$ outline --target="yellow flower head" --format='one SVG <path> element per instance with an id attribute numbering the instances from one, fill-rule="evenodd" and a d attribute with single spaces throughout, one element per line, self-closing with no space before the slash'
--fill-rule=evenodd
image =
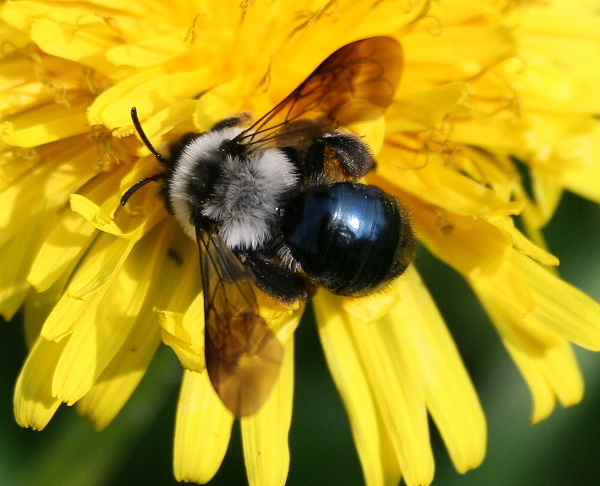
<path id="1" fill-rule="evenodd" d="M 220 310 L 228 294 L 200 286 L 210 252 L 205 250 L 202 267 L 197 244 L 167 209 L 164 196 L 151 184 L 127 193 L 139 181 L 157 174 L 161 167 L 149 148 L 168 157 L 169 147 L 188 133 L 205 133 L 223 119 L 247 111 L 259 119 L 287 96 L 330 54 L 353 42 L 382 35 L 396 41 L 402 49 L 395 66 L 402 78 L 385 114 L 344 128 L 361 135 L 377 158 L 377 166 L 365 179 L 393 195 L 406 210 L 418 242 L 465 277 L 486 310 L 533 394 L 533 422 L 547 417 L 558 399 L 564 406 L 579 402 L 584 387 L 570 343 L 600 350 L 600 306 L 548 269 L 559 261 L 545 250 L 541 230 L 551 217 L 565 188 L 600 202 L 600 67 L 600 22 L 592 2 L 475 0 L 304 1 L 55 1 L 6 1 L 0 9 L 1 171 L 0 241 L 4 265 L 0 278 L 0 313 L 8 320 L 24 305 L 26 330 L 31 350 L 15 388 L 15 419 L 24 426 L 42 430 L 62 403 L 72 404 L 99 429 L 107 426 L 129 398 L 162 341 L 174 350 L 184 369 L 175 434 L 175 476 L 180 480 L 206 482 L 217 472 L 226 450 L 234 417 L 210 384 L 205 357 L 205 295 L 221 295 L 213 307 Z M 430 484 L 435 466 L 429 440 L 428 413 L 438 427 L 457 471 L 465 472 L 483 461 L 487 428 L 478 398 L 442 318 L 413 265 L 382 291 L 359 297 L 342 297 L 320 290 L 313 299 L 320 337 L 331 372 L 346 407 L 367 484 Z M 305 302 L 284 305 L 249 288 L 266 324 L 260 331 L 284 350 L 276 353 L 275 383 L 260 400 L 258 411 L 240 419 L 247 472 L 250 484 L 284 484 L 290 462 L 287 441 L 292 409 L 294 336 Z M 134 106 L 150 144 L 141 144 L 130 114 Z M 524 173 L 532 183 L 525 189 Z"/>

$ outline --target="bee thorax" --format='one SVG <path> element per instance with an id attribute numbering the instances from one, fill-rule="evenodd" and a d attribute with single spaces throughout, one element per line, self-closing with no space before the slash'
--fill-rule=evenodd
<path id="1" fill-rule="evenodd" d="M 196 225 L 201 224 L 203 217 L 215 225 L 226 245 L 231 249 L 259 249 L 270 237 L 270 231 L 277 216 L 277 209 L 281 204 L 286 192 L 296 185 L 298 177 L 295 166 L 280 149 L 266 149 L 239 155 L 230 153 L 224 143 L 235 138 L 242 130 L 236 127 L 210 131 L 191 140 L 184 145 L 175 159 L 171 177 L 167 184 L 167 194 L 171 210 L 188 236 L 196 238 Z"/>
<path id="2" fill-rule="evenodd" d="M 203 208 L 202 215 L 218 223 L 221 236 L 230 249 L 256 249 L 261 247 L 269 240 L 272 227 L 277 217 L 277 209 L 280 205 L 286 192 L 296 185 L 297 177 L 294 166 L 280 150 L 268 149 L 253 153 L 246 157 L 226 155 L 213 193 Z"/>

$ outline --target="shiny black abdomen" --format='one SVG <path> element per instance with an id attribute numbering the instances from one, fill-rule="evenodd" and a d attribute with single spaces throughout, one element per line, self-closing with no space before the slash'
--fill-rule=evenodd
<path id="1" fill-rule="evenodd" d="M 286 205 L 282 233 L 293 256 L 299 261 L 309 278 L 337 294 L 359 296 L 376 290 L 402 273 L 410 262 L 413 252 L 413 239 L 409 223 L 397 200 L 377 187 L 351 182 L 341 182 L 332 185 L 312 187 L 294 196 Z"/>

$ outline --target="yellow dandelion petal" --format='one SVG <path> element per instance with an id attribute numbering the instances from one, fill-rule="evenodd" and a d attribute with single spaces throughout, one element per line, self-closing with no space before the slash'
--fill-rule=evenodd
<path id="1" fill-rule="evenodd" d="M 518 332 L 514 331 L 506 319 L 496 318 L 491 314 L 507 349 L 521 372 L 530 390 L 533 400 L 533 407 L 531 422 L 536 423 L 548 417 L 555 407 L 557 399 L 565 406 L 576 404 L 582 399 L 584 388 L 583 379 L 571 347 L 565 340 L 561 340 L 551 347 L 536 343 L 529 339 L 522 339 Z"/>
<path id="2" fill-rule="evenodd" d="M 87 64 L 101 72 L 109 73 L 115 69 L 106 61 L 101 53 L 111 48 L 114 44 L 105 37 L 91 32 L 83 26 L 72 26 L 66 27 L 57 22 L 46 19 L 35 19 L 31 26 L 31 38 L 41 49 L 50 54 Z M 92 20 L 95 24 L 100 24 L 102 19 L 96 18 Z"/>
<path id="3" fill-rule="evenodd" d="M 469 87 L 468 83 L 455 82 L 443 85 L 422 93 L 418 93 L 395 100 L 386 113 L 386 127 L 389 132 L 407 132 L 438 127 L 448 114 L 459 111 L 463 108 L 469 97 Z"/>
<path id="4" fill-rule="evenodd" d="M 82 190 L 82 194 L 71 194 L 69 198 L 72 209 L 104 233 L 115 235 L 133 244 L 151 230 L 160 221 L 164 219 L 165 213 L 164 208 L 154 200 L 150 201 L 144 201 L 144 205 L 140 208 L 136 207 L 135 211 L 139 217 L 132 217 L 120 206 L 120 196 L 119 181 L 114 178 L 107 178 L 97 177 L 86 186 L 86 190 Z M 137 169 L 146 172 L 144 166 Z"/>
<path id="5" fill-rule="evenodd" d="M 19 236 L 23 229 L 27 226 L 24 221 L 14 217 L 17 214 L 36 216 L 42 215 L 55 217 L 54 213 L 62 207 L 68 194 L 87 182 L 93 175 L 92 171 L 82 162 L 90 157 L 92 152 L 78 141 L 70 147 L 60 146 L 41 151 L 33 156 L 37 162 L 49 158 L 50 162 L 46 164 L 37 164 L 22 175 L 24 183 L 30 184 L 39 191 L 23 191 L 19 184 L 8 185 L 2 192 L 2 197 L 6 204 L 0 211 L 0 220 L 3 230 L 0 243 L 4 243 L 12 238 Z M 64 154 L 64 159 L 51 160 L 58 152 Z M 39 190 L 46 196 L 41 200 Z"/>
<path id="6" fill-rule="evenodd" d="M 113 129 L 124 125 L 131 126 L 130 109 L 135 106 L 141 115 L 151 114 L 155 111 L 165 108 L 173 104 L 177 100 L 194 97 L 221 80 L 212 78 L 208 69 L 203 68 L 192 72 L 169 74 L 159 71 L 144 74 L 138 77 L 133 76 L 123 83 L 118 84 L 98 97 L 88 110 L 88 116 L 91 124 L 101 124 Z"/>
<path id="7" fill-rule="evenodd" d="M 198 101 L 194 100 L 186 100 L 175 103 L 144 120 L 144 130 L 149 139 L 153 141 L 176 128 L 184 127 L 190 123 L 196 112 Z M 122 188 L 126 190 L 138 181 L 145 176 L 153 174 L 155 168 L 148 163 L 147 171 L 140 176 L 137 170 L 133 170 L 123 181 Z M 115 129 L 115 136 L 125 136 L 131 131 L 131 127 L 127 126 L 120 129 Z M 139 149 L 138 153 L 146 155 L 150 153 L 145 146 Z M 209 129 L 215 123 L 214 122 L 203 128 Z M 151 164 L 155 163 L 154 156 Z M 132 175 L 137 174 L 135 179 Z"/>
<path id="8" fill-rule="evenodd" d="M 11 2 L 3 8 L 2 13 L 5 20 L 16 27 L 20 30 L 26 30 L 30 29 L 32 24 L 37 20 L 46 18 L 55 22 L 61 21 L 68 25 L 77 25 L 77 23 L 94 21 L 99 24 L 102 23 L 102 19 L 93 15 L 94 11 L 94 5 L 77 5 L 76 8 L 65 8 L 65 6 L 54 4 L 47 4 L 42 1 L 22 1 L 20 2 Z"/>
<path id="9" fill-rule="evenodd" d="M 495 314 L 500 313 L 510 317 L 523 332 L 531 333 L 551 347 L 559 336 L 581 346 L 594 350 L 600 350 L 600 305 L 584 294 L 525 256 L 513 250 L 501 268 L 493 275 L 471 275 L 470 281 L 483 304 L 492 308 Z"/>
<path id="10" fill-rule="evenodd" d="M 195 124 L 199 130 L 208 130 L 217 122 L 240 111 L 239 93 L 248 91 L 249 87 L 247 81 L 241 77 L 233 80 L 233 81 L 221 84 L 215 88 L 210 90 L 196 102 L 196 109 L 194 117 Z"/>
<path id="11" fill-rule="evenodd" d="M 121 103 L 122 98 L 130 93 L 140 86 L 150 82 L 155 82 L 157 77 L 165 75 L 167 71 L 162 65 L 157 67 L 145 70 L 127 77 L 122 81 L 109 89 L 102 92 L 90 105 L 87 109 L 87 116 L 91 125 L 101 125 L 105 117 L 114 118 L 121 121 L 121 125 L 131 126 L 130 110 L 134 106 L 138 106 L 130 103 Z M 138 107 L 143 114 L 142 107 Z M 120 112 L 125 109 L 125 113 Z M 109 128 L 115 128 L 114 125 Z"/>
<path id="12" fill-rule="evenodd" d="M 97 430 L 103 429 L 110 423 L 130 397 L 144 375 L 148 365 L 160 343 L 160 333 L 158 327 L 147 324 L 157 317 L 148 313 L 142 314 L 116 354 L 91 388 L 77 403 L 77 409 L 79 413 L 90 421 Z"/>
<path id="13" fill-rule="evenodd" d="M 53 394 L 69 404 L 76 402 L 87 393 L 127 339 L 137 320 L 143 316 L 141 310 L 146 298 L 152 275 L 155 270 L 162 236 L 158 233 L 155 245 L 136 245 L 124 261 L 123 266 L 107 284 L 107 288 L 102 290 L 102 297 L 96 306 L 85 313 L 73 324 L 73 332 L 57 365 L 53 380 Z"/>
<path id="14" fill-rule="evenodd" d="M 556 210 L 564 190 L 568 188 L 594 200 L 598 200 L 600 190 L 592 186 L 598 153 L 597 142 L 597 121 L 590 117 L 582 115 L 545 114 L 533 117 L 527 141 L 521 149 L 515 151 L 524 160 L 531 159 L 530 171 L 532 182 L 532 194 L 535 200 L 536 226 L 541 227 L 546 225 Z M 578 188 L 577 184 L 568 185 L 569 178 L 576 180 L 584 174 L 588 182 L 581 181 L 584 187 Z"/>
<path id="15" fill-rule="evenodd" d="M 60 5 L 51 5 L 45 2 L 11 2 L 4 5 L 2 11 L 2 17 L 5 21 L 21 30 L 27 31 L 32 41 L 48 54 L 78 62 L 108 74 L 115 72 L 115 67 L 105 59 L 105 52 L 118 44 L 114 22 L 111 23 L 109 14 L 102 16 L 103 9 L 99 7 L 79 5 L 74 8 L 66 8 Z"/>
<path id="16" fill-rule="evenodd" d="M 28 282 L 39 292 L 44 292 L 63 275 L 72 271 L 73 265 L 93 242 L 93 237 L 97 230 L 77 213 L 68 213 L 63 216 L 50 233 L 40 249 L 33 263 L 27 278 Z"/>
<path id="17" fill-rule="evenodd" d="M 69 340 L 67 339 L 60 343 L 53 343 L 40 338 L 35 343 L 30 352 L 17 381 L 14 397 L 14 411 L 17 422 L 22 426 L 40 430 L 44 429 L 62 402 L 55 397 L 51 390 L 52 378 L 55 366 Z"/>
<path id="18" fill-rule="evenodd" d="M 482 409 L 472 383 L 460 358 L 458 352 L 441 316 L 415 269 L 411 267 L 400 281 L 402 299 L 387 319 L 376 325 L 387 326 L 395 336 L 395 341 L 411 348 L 410 355 L 417 370 L 428 410 L 440 431 L 456 469 L 463 473 L 479 465 L 483 459 L 486 447 L 486 424 Z"/>
<path id="19" fill-rule="evenodd" d="M 84 183 L 91 177 L 90 171 L 81 163 L 82 159 L 77 152 L 78 143 L 74 143 L 75 150 L 65 151 L 65 161 L 55 160 L 45 164 L 38 164 L 21 175 L 21 180 L 36 187 L 36 191 L 24 191 L 22 186 L 18 184 L 7 185 L 1 193 L 6 204 L 0 212 L 0 224 L 3 228 L 0 241 L 12 258 L 6 259 L 1 277 L 2 283 L 0 287 L 0 311 L 7 317 L 11 317 L 22 303 L 30 286 L 25 277 L 29 274 L 31 265 L 44 240 L 58 222 L 65 198 L 75 188 Z M 34 159 L 49 157 L 56 154 L 57 147 L 51 147 L 41 151 Z M 20 214 L 23 219 L 16 216 Z"/>
<path id="20" fill-rule="evenodd" d="M 100 289 L 112 280 L 119 271 L 136 245 L 133 241 L 116 239 L 106 234 L 101 234 L 91 248 L 88 258 L 85 259 L 85 263 L 78 270 L 69 286 L 68 295 L 74 298 L 82 299 Z"/>
<path id="21" fill-rule="evenodd" d="M 397 279 L 381 291 L 360 297 L 344 298 L 341 304 L 343 310 L 366 323 L 371 323 L 380 319 L 389 313 L 402 297 L 401 290 L 403 286 L 401 279 Z"/>
<path id="22" fill-rule="evenodd" d="M 0 94 L 0 110 L 7 115 L 17 113 L 30 107 L 51 100 L 51 95 L 47 91 L 46 86 L 40 82 L 36 82 L 32 80 L 15 81 L 10 74 L 15 70 L 22 72 L 26 72 L 30 70 L 31 62 L 28 58 L 2 60 L 0 64 L 0 83 L 3 88 Z M 4 126 L 14 132 L 15 128 L 11 123 Z"/>
<path id="23" fill-rule="evenodd" d="M 420 29 L 403 39 L 403 44 L 405 51 L 412 52 L 412 56 L 407 56 L 407 65 L 404 75 L 405 82 L 414 89 L 427 89 L 428 85 L 433 86 L 432 79 L 436 84 L 453 79 L 467 79 L 478 74 L 487 67 L 514 54 L 516 49 L 513 38 L 507 30 L 500 27 L 494 29 L 484 25 L 433 25 L 429 23 L 421 23 Z M 438 36 L 432 34 L 432 30 L 443 32 Z M 443 36 L 444 42 L 439 41 Z"/>
<path id="24" fill-rule="evenodd" d="M 167 35 L 143 40 L 136 43 L 131 43 L 113 48 L 105 54 L 108 61 L 117 66 L 124 65 L 138 67 L 147 67 L 156 65 L 170 60 L 188 51 L 189 45 L 184 42 L 183 38 L 173 35 Z"/>
<path id="25" fill-rule="evenodd" d="M 67 108 L 53 103 L 43 108 L 22 114 L 7 117 L 0 128 L 0 140 L 5 143 L 20 147 L 34 147 L 38 145 L 51 142 L 87 132 L 89 128 L 87 121 L 83 112 L 86 104 Z"/>
<path id="26" fill-rule="evenodd" d="M 98 430 L 106 427 L 127 401 L 144 374 L 161 340 L 157 314 L 151 306 L 145 306 L 140 312 L 125 340 L 92 387 L 77 403 L 78 411 L 89 420 Z M 161 307 L 173 309 L 181 309 L 185 307 L 191 296 L 197 290 L 196 269 L 189 262 L 195 249 L 190 245 L 183 245 L 177 241 L 173 241 L 174 231 L 167 230 L 156 240 L 156 259 L 153 265 L 151 260 L 147 261 L 154 275 L 160 275 L 160 279 L 151 279 L 145 300 Z M 171 224 L 165 224 L 166 228 L 175 229 Z"/>
<path id="27" fill-rule="evenodd" d="M 218 469 L 224 457 L 229 441 L 233 420 L 233 416 L 222 404 L 212 387 L 207 374 L 184 370 L 183 378 L 177 411 L 174 447 L 174 473 L 177 480 L 204 484 L 212 478 Z"/>
<path id="28" fill-rule="evenodd" d="M 71 297 L 67 294 L 63 294 L 55 305 L 45 321 L 41 330 L 40 335 L 45 339 L 55 342 L 60 342 L 64 337 L 69 336 L 80 323 L 89 325 L 95 318 L 95 309 L 103 299 L 108 288 L 106 287 L 86 296 L 84 299 Z M 85 319 L 81 319 L 87 316 L 89 316 Z"/>
<path id="29" fill-rule="evenodd" d="M 473 276 L 470 280 L 471 284 L 499 331 L 508 350 L 526 379 L 534 397 L 534 409 L 532 421 L 536 422 L 546 417 L 553 410 L 557 398 L 564 405 L 571 405 L 580 401 L 583 393 L 583 382 L 577 363 L 567 340 L 597 351 L 600 341 L 600 308 L 597 303 L 523 255 L 514 252 L 506 264 L 496 275 L 487 277 Z"/>
<path id="30" fill-rule="evenodd" d="M 333 296 L 321 294 L 314 299 L 314 305 L 320 337 L 332 376 L 347 410 L 353 435 L 366 482 L 369 486 L 373 486 L 398 483 L 401 476 L 399 461 L 386 426 L 377 408 L 362 361 L 355 352 L 353 338 L 350 334 L 343 317 L 336 308 Z M 367 326 L 361 320 L 360 325 Z"/>
<path id="31" fill-rule="evenodd" d="M 60 300 L 64 290 L 69 274 L 64 274 L 61 278 L 54 283 L 51 287 L 44 292 L 38 293 L 34 291 L 30 291 L 27 298 L 24 303 L 23 309 L 25 340 L 28 348 L 32 348 L 35 343 L 41 334 L 41 330 L 45 321 Z"/>
<path id="32" fill-rule="evenodd" d="M 447 212 L 440 208 L 417 204 L 412 207 L 415 226 L 420 239 L 437 257 L 451 265 L 465 275 L 475 271 L 492 271 L 501 263 L 512 247 L 511 242 L 496 228 L 486 223 L 470 218 L 463 217 Z"/>
<path id="33" fill-rule="evenodd" d="M 515 152 L 528 145 L 530 133 L 526 131 L 528 127 L 524 126 L 524 122 L 516 120 L 511 115 L 508 120 L 500 116 L 495 118 L 485 117 L 468 120 L 452 126 L 452 138 L 458 142 L 469 145 L 481 140 L 485 140 L 485 145 L 502 152 Z"/>
<path id="34" fill-rule="evenodd" d="M 8 320 L 12 318 L 21 306 L 30 289 L 30 284 L 26 281 L 26 277 L 29 271 L 30 262 L 34 259 L 39 241 L 37 238 L 37 232 L 40 227 L 31 227 L 22 232 L 18 239 L 14 239 L 2 246 L 2 251 L 8 252 L 13 257 L 3 263 L 2 273 L 0 271 L 0 313 L 4 318 Z M 49 229 L 51 222 L 45 221 L 46 225 L 44 229 Z M 43 222 L 40 217 L 36 220 Z"/>
<path id="35" fill-rule="evenodd" d="M 479 182 L 463 176 L 447 163 L 445 157 L 430 155 L 425 165 L 415 167 L 415 160 L 402 160 L 406 155 L 397 153 L 395 149 L 384 148 L 381 156 L 397 161 L 396 164 L 386 164 L 376 175 L 384 180 L 371 178 L 386 187 L 398 189 L 398 185 L 404 190 L 418 197 L 423 201 L 445 210 L 472 217 L 477 217 L 489 213 L 493 213 L 504 208 L 504 202 L 500 199 L 499 195 Z M 398 170 L 401 170 L 402 178 L 398 178 Z"/>
<path id="36" fill-rule="evenodd" d="M 372 152 L 372 153 L 377 154 L 380 152 L 383 145 L 386 131 L 386 122 L 385 117 L 381 116 L 377 118 L 363 123 L 354 123 L 349 128 L 360 136 L 367 144 Z"/>
<path id="37" fill-rule="evenodd" d="M 181 243 L 177 253 L 169 253 L 171 259 L 175 257 L 175 267 L 170 274 L 164 274 L 166 281 L 172 282 L 171 290 L 172 294 L 170 301 L 155 309 L 158 313 L 159 322 L 161 327 L 162 341 L 173 349 L 185 369 L 200 372 L 205 371 L 204 348 L 204 315 L 203 294 L 198 292 L 200 278 L 198 269 L 188 263 L 194 260 L 198 249 L 189 244 L 181 249 Z M 157 299 L 157 304 L 160 305 L 161 299 Z M 157 293 L 163 292 L 159 287 Z"/>
<path id="38" fill-rule="evenodd" d="M 4 144 L 0 143 L 0 188 L 3 192 L 13 184 L 17 180 L 29 171 L 39 163 L 39 155 L 37 150 L 32 148 L 26 149 L 18 147 L 10 147 Z M 3 211 L 9 212 L 8 208 L 3 208 Z M 4 212 L 0 213 L 4 218 Z"/>
<path id="39" fill-rule="evenodd" d="M 294 379 L 294 345 L 292 336 L 285 345 L 285 354 L 279 377 L 272 393 L 258 413 L 249 417 L 242 418 L 240 422 L 243 444 L 245 464 L 248 477 L 248 481 L 251 486 L 273 486 L 285 484 L 288 472 L 290 457 L 288 442 L 288 434 L 292 417 L 292 406 Z"/>
<path id="40" fill-rule="evenodd" d="M 334 310 L 340 305 L 335 302 L 336 298 L 322 293 L 314 300 L 322 340 L 329 343 L 324 346 L 332 375 L 352 376 L 352 368 L 359 366 L 363 368 L 368 389 L 373 398 L 375 410 L 388 433 L 393 444 L 400 468 L 407 484 L 429 484 L 433 477 L 433 459 L 428 441 L 428 429 L 424 397 L 419 385 L 415 367 L 411 364 L 410 353 L 400 344 L 397 348 L 389 343 L 390 336 L 389 323 L 386 319 L 369 325 L 348 315 Z M 361 420 L 364 407 L 362 403 L 347 401 L 346 405 L 348 409 L 354 409 L 357 420 Z M 345 363 L 352 355 L 354 363 Z M 335 384 L 339 386 L 339 377 Z M 352 397 L 348 394 L 347 400 Z"/>
<path id="41" fill-rule="evenodd" d="M 20 31 L 29 31 L 31 24 L 35 18 L 43 18 L 47 11 L 41 2 L 13 2 L 8 5 L 4 5 L 1 12 L 3 20 Z"/>
<path id="42" fill-rule="evenodd" d="M 193 371 L 200 373 L 206 371 L 206 366 L 204 356 L 204 297 L 201 292 L 192 302 L 185 313 L 161 312 L 160 318 L 160 322 L 162 329 L 163 342 L 174 350 L 184 368 Z"/>
<path id="43" fill-rule="evenodd" d="M 600 158 L 600 122 L 595 121 L 593 128 L 589 135 L 584 142 L 586 147 L 584 153 L 583 162 L 580 167 L 565 171 L 562 176 L 565 187 L 585 197 L 600 203 L 600 166 L 597 162 Z"/>
<path id="44" fill-rule="evenodd" d="M 0 37 L 3 39 L 10 39 L 10 48 L 5 48 L 0 54 L 0 58 L 11 58 L 10 54 L 16 52 L 30 44 L 30 40 L 27 34 L 18 29 L 6 22 L 0 22 Z M 17 84 L 15 79 L 13 78 L 11 84 Z M 0 11 L 0 17 L 2 17 L 2 13 Z M 24 71 L 16 71 L 21 73 Z"/>
<path id="45" fill-rule="evenodd" d="M 553 255 L 534 243 L 515 227 L 513 219 L 504 214 L 492 215 L 485 216 L 487 220 L 502 231 L 512 242 L 514 248 L 521 253 L 530 257 L 544 265 L 555 266 L 559 264 L 559 260 Z"/>
<path id="46" fill-rule="evenodd" d="M 523 91 L 523 96 L 530 108 L 570 113 L 597 113 L 600 109 L 600 96 L 597 89 L 600 78 L 600 68 L 593 60 L 600 56 L 600 50 L 597 17 L 557 5 L 553 8 L 540 11 L 535 9 L 517 11 L 511 20 L 520 25 L 519 34 L 520 52 L 528 69 L 519 69 L 516 75 Z"/>

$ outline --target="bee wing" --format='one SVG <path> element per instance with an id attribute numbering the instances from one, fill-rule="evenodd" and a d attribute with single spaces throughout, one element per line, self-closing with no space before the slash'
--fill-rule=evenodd
<path id="1" fill-rule="evenodd" d="M 343 125 L 372 120 L 382 115 L 391 102 L 402 71 L 402 48 L 397 41 L 389 37 L 373 37 L 351 43 L 337 50 L 321 63 L 306 80 L 299 85 L 293 92 L 268 113 L 235 138 L 237 142 L 254 150 L 275 146 L 291 146 L 305 139 L 310 140 Z"/>
<path id="2" fill-rule="evenodd" d="M 217 235 L 203 230 L 198 230 L 197 237 L 200 253 L 205 312 L 205 352 L 207 371 L 213 387 L 226 407 L 234 414 L 239 417 L 255 413 L 265 401 L 275 383 L 283 357 L 283 347 L 260 314 L 251 273 Z"/>

